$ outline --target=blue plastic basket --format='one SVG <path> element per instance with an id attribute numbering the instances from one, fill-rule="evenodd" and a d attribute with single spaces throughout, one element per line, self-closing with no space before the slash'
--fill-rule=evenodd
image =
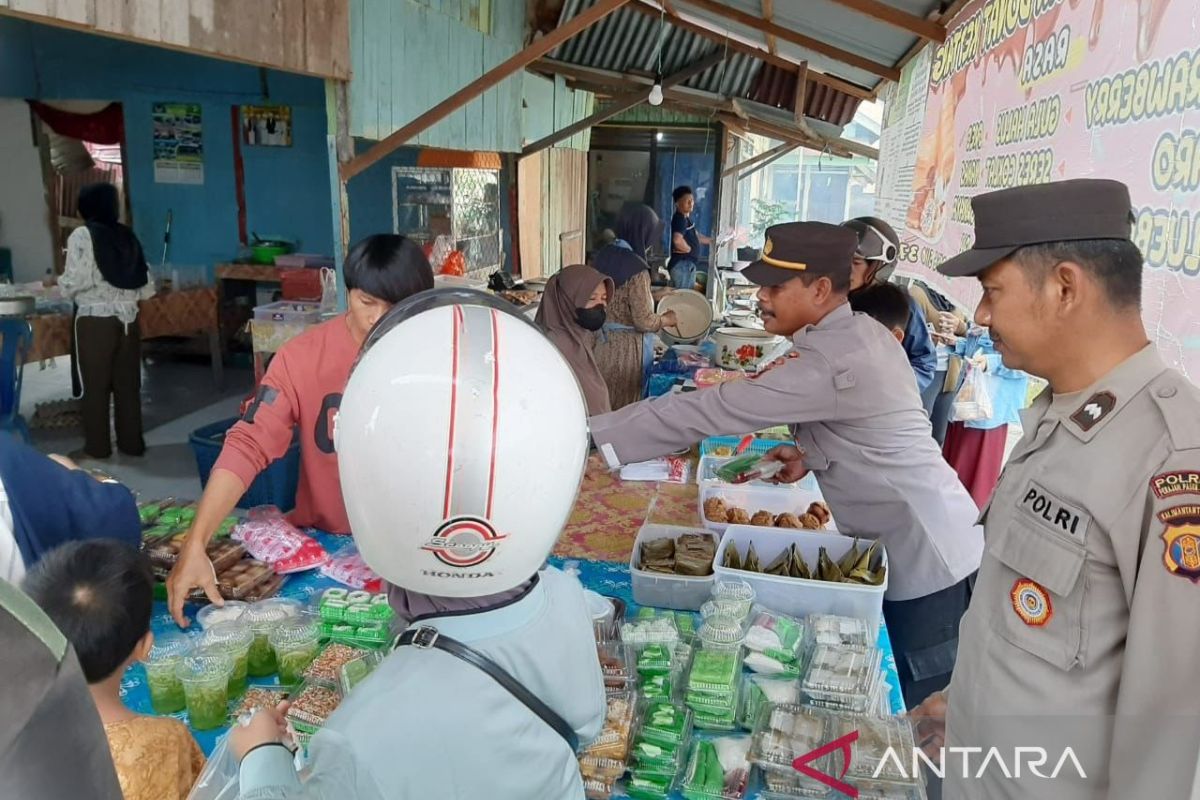
<path id="1" fill-rule="evenodd" d="M 247 509 L 262 505 L 274 505 L 286 512 L 294 509 L 300 464 L 299 437 L 295 434 L 285 456 L 271 463 L 258 475 L 237 504 L 239 508 Z M 202 489 L 206 484 L 223 446 L 226 432 L 239 420 L 235 417 L 198 428 L 189 436 L 189 443 L 195 455 Z"/>
<path id="2" fill-rule="evenodd" d="M 726 447 L 736 450 L 743 438 L 739 436 L 716 436 L 706 438 L 701 442 L 700 450 L 701 456 L 712 455 L 717 448 Z M 754 438 L 744 453 L 765 454 L 770 450 L 780 445 L 794 444 L 794 442 Z"/>

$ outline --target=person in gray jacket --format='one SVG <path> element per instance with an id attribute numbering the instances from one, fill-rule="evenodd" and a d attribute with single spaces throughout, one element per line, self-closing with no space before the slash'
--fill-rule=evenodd
<path id="1" fill-rule="evenodd" d="M 911 706 L 947 684 L 956 658 L 958 622 L 968 605 L 972 578 L 981 561 L 983 543 L 977 508 L 937 448 L 904 352 L 891 333 L 868 316 L 852 313 L 847 301 L 851 263 L 859 238 L 848 228 L 813 222 L 779 224 L 768 229 L 762 256 L 742 273 L 761 286 L 758 300 L 767 331 L 791 337 L 796 347 L 771 368 L 754 377 L 697 392 L 648 400 L 589 420 L 593 440 L 611 468 L 660 456 L 712 435 L 748 433 L 777 424 L 790 424 L 797 445 L 777 449 L 772 457 L 788 463 L 781 479 L 794 482 L 813 470 L 841 533 L 879 539 L 887 549 L 890 565 L 889 585 L 883 608 L 896 655 L 906 702 Z"/>

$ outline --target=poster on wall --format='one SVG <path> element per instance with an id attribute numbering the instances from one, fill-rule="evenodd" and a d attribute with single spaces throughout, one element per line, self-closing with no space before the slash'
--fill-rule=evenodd
<path id="1" fill-rule="evenodd" d="M 204 183 L 203 146 L 200 104 L 180 103 L 154 103 L 152 109 L 154 144 L 153 157 L 155 182 L 198 185 Z"/>
<path id="2" fill-rule="evenodd" d="M 265 146 L 288 147 L 292 146 L 292 110 L 290 106 L 241 106 L 241 112 L 243 143 L 248 146 Z"/>
<path id="3" fill-rule="evenodd" d="M 974 0 L 950 24 L 946 41 L 906 65 L 902 80 L 887 90 L 888 108 L 882 140 L 878 211 L 902 233 L 900 272 L 924 279 L 972 309 L 980 294 L 974 279 L 948 281 L 932 272 L 943 260 L 970 247 L 973 239 L 972 195 L 1038 182 L 1084 177 L 1113 178 L 1129 185 L 1135 210 L 1134 239 L 1145 255 L 1143 317 L 1165 360 L 1200 382 L 1200 128 L 1200 51 L 1193 32 L 1200 23 L 1200 6 L 1190 0 Z"/>

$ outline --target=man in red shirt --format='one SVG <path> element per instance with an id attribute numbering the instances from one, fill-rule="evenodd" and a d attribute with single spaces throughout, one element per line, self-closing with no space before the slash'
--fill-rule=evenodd
<path id="1" fill-rule="evenodd" d="M 285 454 L 297 425 L 300 432 L 301 467 L 295 508 L 290 515 L 292 523 L 338 533 L 351 532 L 343 502 L 333 438 L 335 419 L 349 374 L 365 338 L 378 319 L 396 303 L 433 286 L 433 272 L 420 246 L 401 235 L 374 235 L 356 244 L 345 261 L 344 276 L 348 292 L 348 312 L 312 328 L 283 346 L 272 361 L 255 398 L 243 417 L 229 432 L 199 504 L 195 520 L 167 583 L 171 613 L 182 627 L 189 623 L 182 610 L 189 590 L 200 586 L 214 603 L 221 601 L 206 547 L 218 527 L 232 511 L 255 477 L 273 461 Z"/>

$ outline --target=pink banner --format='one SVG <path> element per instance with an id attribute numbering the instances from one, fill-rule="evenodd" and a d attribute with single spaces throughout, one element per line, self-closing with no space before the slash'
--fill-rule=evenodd
<path id="1" fill-rule="evenodd" d="M 1145 255 L 1144 318 L 1165 359 L 1195 380 L 1200 376 L 1200 133 L 1200 54 L 1196 34 L 1200 8 L 1191 0 L 977 0 L 954 19 L 944 44 L 930 47 L 905 70 L 905 78 L 891 94 L 881 159 L 880 212 L 904 231 L 901 270 L 928 280 L 973 307 L 979 291 L 974 280 L 946 281 L 931 272 L 942 260 L 969 247 L 974 237 L 970 198 L 983 192 L 1033 183 L 1079 177 L 1114 178 L 1129 185 L 1137 217 L 1134 238 Z M 927 91 L 922 118 L 916 113 L 921 89 Z"/>

